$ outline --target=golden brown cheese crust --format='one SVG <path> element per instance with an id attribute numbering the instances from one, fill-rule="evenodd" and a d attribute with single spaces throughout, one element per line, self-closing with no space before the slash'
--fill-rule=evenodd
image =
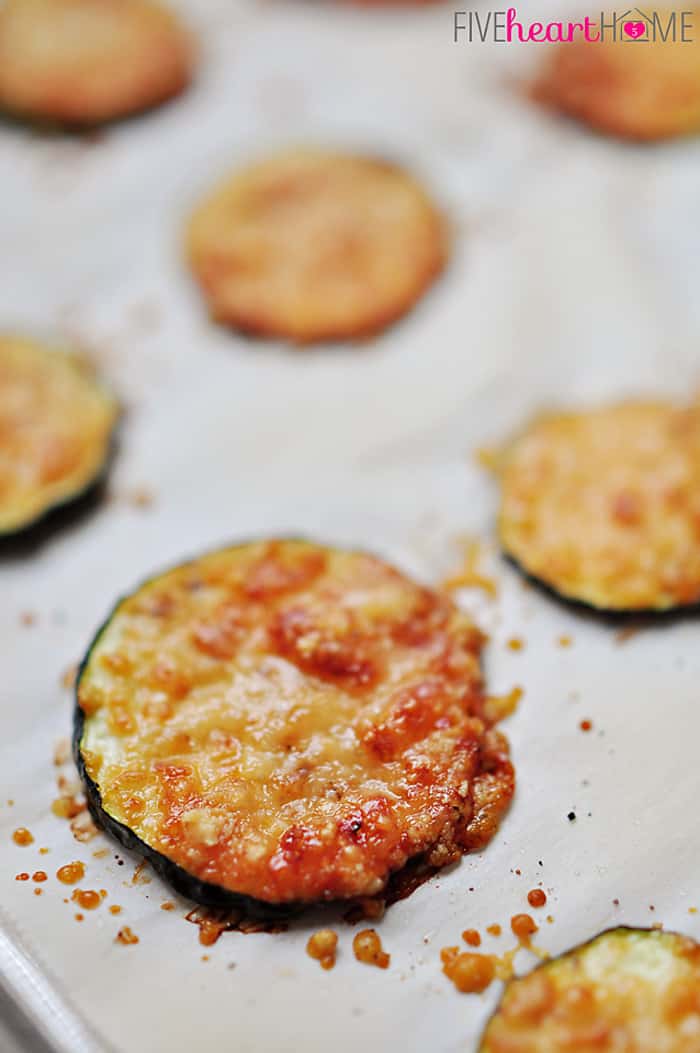
<path id="1" fill-rule="evenodd" d="M 261 162 L 234 175 L 208 197 L 195 212 L 189 227 L 187 246 L 189 259 L 214 319 L 246 332 L 284 338 L 297 343 L 354 338 L 372 334 L 407 312 L 442 268 L 448 251 L 442 219 L 420 186 L 396 166 L 376 160 L 311 151 L 295 151 Z"/>
<path id="2" fill-rule="evenodd" d="M 107 460 L 112 432 L 118 415 L 117 403 L 75 360 L 65 354 L 47 350 L 29 341 L 10 337 L 0 337 L 0 534 L 13 532 L 32 523 L 50 509 L 85 491 L 101 472 Z"/>
<path id="3" fill-rule="evenodd" d="M 633 42 L 624 37 L 619 26 L 617 40 L 613 40 L 611 32 L 601 42 L 590 42 L 580 39 L 557 46 L 534 86 L 534 95 L 543 103 L 581 120 L 599 131 L 630 140 L 657 140 L 700 131 L 700 36 L 697 31 L 698 12 L 696 8 L 693 39 L 683 42 L 680 38 L 680 22 L 676 30 L 676 39 L 661 40 L 659 35 L 647 42 Z M 661 24 L 665 29 L 671 11 L 658 11 Z"/>
<path id="4" fill-rule="evenodd" d="M 297 541 L 253 543 L 217 552 L 167 572 L 122 601 L 93 648 L 79 682 L 78 701 L 86 715 L 81 750 L 88 776 L 98 785 L 104 811 L 134 831 L 142 841 L 201 880 L 272 904 L 376 895 L 410 858 L 426 852 L 429 865 L 439 866 L 489 839 L 513 793 L 513 773 L 504 739 L 485 724 L 479 664 L 482 635 L 449 599 L 415 584 L 378 558 Z"/>
<path id="5" fill-rule="evenodd" d="M 502 546 L 526 571 L 562 595 L 602 609 L 619 610 L 667 609 L 695 603 L 700 599 L 700 404 L 682 407 L 660 402 L 630 401 L 596 410 L 545 415 L 535 420 L 504 454 L 499 530 Z"/>
<path id="6" fill-rule="evenodd" d="M 193 65 L 193 46 L 189 37 L 171 13 L 150 0 L 6 0 L 0 7 L 0 107 L 19 116 L 71 124 L 88 125 L 112 120 L 157 105 L 182 91 L 190 81 Z"/>
<path id="7" fill-rule="evenodd" d="M 700 1053 L 700 946 L 686 936 L 654 930 L 619 929 L 610 931 L 508 984 L 500 1005 L 485 1030 L 478 1053 Z"/>

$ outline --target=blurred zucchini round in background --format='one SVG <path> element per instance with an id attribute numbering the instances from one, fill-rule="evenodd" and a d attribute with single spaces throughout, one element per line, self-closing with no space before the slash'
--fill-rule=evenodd
<path id="1" fill-rule="evenodd" d="M 615 38 L 610 28 L 605 28 L 602 41 L 594 42 L 580 37 L 544 50 L 547 54 L 533 87 L 535 97 L 546 105 L 580 120 L 598 131 L 629 140 L 650 141 L 676 137 L 700 131 L 700 8 L 652 9 L 644 20 L 639 9 L 629 11 L 627 17 L 618 19 Z M 631 26 L 634 33 L 645 25 L 647 31 L 640 40 L 629 36 L 624 25 Z M 683 41 L 682 11 L 689 11 L 692 15 L 687 22 Z M 611 13 L 604 18 L 606 25 L 613 22 Z M 594 29 L 600 31 L 596 19 Z"/>
<path id="2" fill-rule="evenodd" d="M 29 340 L 3 335 L 0 339 L 0 537 L 14 535 L 32 526 L 50 512 L 84 496 L 102 477 L 110 456 L 113 433 L 119 413 L 116 401 L 83 364 L 67 353 L 49 350 Z"/>
<path id="3" fill-rule="evenodd" d="M 401 168 L 381 160 L 312 150 L 294 150 L 252 165 L 229 177 L 198 206 L 188 228 L 187 247 L 189 261 L 214 319 L 241 331 L 303 343 L 361 338 L 377 332 L 407 312 L 440 272 L 447 258 L 447 236 L 442 218 L 422 187 Z"/>
<path id="4" fill-rule="evenodd" d="M 700 599 L 700 402 L 684 407 L 661 401 L 628 401 L 597 409 L 543 414 L 532 422 L 502 453 L 500 468 L 501 500 L 497 527 L 502 549 L 526 572 L 563 597 L 609 611 L 664 611 L 697 603 Z"/>
<path id="5" fill-rule="evenodd" d="M 700 945 L 688 937 L 659 930 L 620 927 L 603 932 L 592 940 L 540 966 L 524 977 L 513 979 L 507 985 L 500 1003 L 485 1030 L 477 1053 L 625 1053 L 700 1053 Z"/>
<path id="6" fill-rule="evenodd" d="M 0 108 L 19 117 L 71 125 L 92 125 L 133 114 L 154 106 L 180 93 L 191 80 L 194 62 L 194 47 L 189 35 L 171 12 L 150 0 L 6 0 L 0 6 Z"/>
<path id="7" fill-rule="evenodd" d="M 443 3 L 445 0 L 351 0 L 351 2 L 358 6 L 371 7 L 405 7 L 410 8 Z"/>
<path id="8" fill-rule="evenodd" d="M 434 870 L 489 842 L 513 796 L 514 778 L 506 741 L 490 724 L 482 688 L 479 658 L 484 637 L 447 597 L 417 584 L 377 557 L 296 540 L 271 540 L 218 550 L 160 574 L 118 603 L 89 648 L 78 675 L 73 749 L 92 813 L 121 843 L 139 852 L 181 893 L 207 906 L 241 906 L 261 914 L 317 902 L 381 894 L 393 873 L 418 857 Z"/>

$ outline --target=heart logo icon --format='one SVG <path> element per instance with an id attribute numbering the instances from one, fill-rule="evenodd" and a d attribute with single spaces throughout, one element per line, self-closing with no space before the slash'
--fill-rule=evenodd
<path id="1" fill-rule="evenodd" d="M 623 24 L 623 29 L 626 35 L 635 40 L 641 38 L 646 33 L 646 24 L 642 21 L 628 21 Z"/>

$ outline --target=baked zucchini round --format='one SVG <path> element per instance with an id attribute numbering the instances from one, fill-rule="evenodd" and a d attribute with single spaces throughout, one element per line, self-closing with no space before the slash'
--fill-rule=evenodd
<path id="1" fill-rule="evenodd" d="M 700 131 L 700 37 L 697 31 L 699 9 L 674 10 L 656 8 L 646 16 L 637 8 L 635 13 L 628 10 L 629 22 L 619 18 L 615 34 L 612 29 L 613 13 L 605 19 L 608 24 L 601 41 L 587 41 L 582 36 L 554 47 L 534 86 L 534 96 L 546 105 L 582 121 L 598 131 L 628 140 L 647 141 L 666 139 Z M 625 25 L 634 33 L 644 30 L 641 38 L 630 36 Z M 592 22 L 592 31 L 597 34 L 599 27 Z"/>
<path id="2" fill-rule="evenodd" d="M 551 413 L 539 417 L 504 451 L 501 463 L 501 500 L 498 529 L 502 549 L 525 571 L 563 597 L 608 611 L 663 611 L 697 603 L 700 598 L 700 404 L 682 407 L 663 402 L 630 401 L 590 411 Z"/>
<path id="3" fill-rule="evenodd" d="M 603 1050 L 612 1053 L 700 1053 L 700 945 L 686 936 L 660 930 L 618 927 L 604 932 L 589 942 L 539 966 L 527 975 L 508 982 L 498 1008 L 486 1026 L 478 1053 L 598 1053 Z"/>
<path id="4" fill-rule="evenodd" d="M 16 534 L 32 526 L 50 512 L 85 495 L 103 475 L 109 459 L 112 437 L 119 413 L 116 401 L 77 359 L 63 352 L 49 350 L 29 340 L 6 336 L 0 338 L 0 537 Z"/>
<path id="5" fill-rule="evenodd" d="M 94 816 L 125 845 L 144 854 L 179 891 L 202 904 L 262 909 L 380 894 L 392 873 L 420 854 L 435 868 L 489 839 L 513 794 L 513 773 L 504 739 L 486 724 L 479 664 L 483 636 L 448 598 L 416 584 L 376 557 L 295 540 L 246 543 L 211 553 L 159 575 L 119 602 L 91 645 L 77 677 L 74 750 Z"/>
<path id="6" fill-rule="evenodd" d="M 444 221 L 422 188 L 402 169 L 381 160 L 298 149 L 253 165 L 229 178 L 203 201 L 192 217 L 187 236 L 187 255 L 214 319 L 241 331 L 286 339 L 296 343 L 361 338 L 375 333 L 408 311 L 442 269 L 448 252 Z"/>
<path id="7" fill-rule="evenodd" d="M 193 63 L 193 44 L 173 14 L 151 0 L 6 0 L 0 7 L 0 108 L 15 116 L 72 125 L 93 125 L 129 115 L 161 103 L 182 91 L 191 79 Z"/>

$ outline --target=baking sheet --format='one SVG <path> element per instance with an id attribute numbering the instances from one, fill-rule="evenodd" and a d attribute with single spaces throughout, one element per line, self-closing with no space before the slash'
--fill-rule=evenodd
<path id="1" fill-rule="evenodd" d="M 109 130 L 99 141 L 32 135 L 12 125 L 0 128 L 0 238 L 4 261 L 0 295 L 2 327 L 73 339 L 93 355 L 128 405 L 108 503 L 32 548 L 14 549 L 0 560 L 0 634 L 2 657 L 0 964 L 12 993 L 64 1049 L 165 1050 L 349 1050 L 364 1042 L 383 1050 L 471 1050 L 499 991 L 460 996 L 440 971 L 439 949 L 459 942 L 461 930 L 507 920 L 526 908 L 526 892 L 541 880 L 550 899 L 536 940 L 553 954 L 615 922 L 667 925 L 700 937 L 696 825 L 699 653 L 694 618 L 666 622 L 619 643 L 614 627 L 545 599 L 492 555 L 500 588 L 497 602 L 467 591 L 460 598 L 492 635 L 486 661 L 491 691 L 526 690 L 517 713 L 505 723 L 519 776 L 516 801 L 494 842 L 390 909 L 379 928 L 392 965 L 383 973 L 353 960 L 350 929 L 341 923 L 337 968 L 326 974 L 303 951 L 308 934 L 330 915 L 311 915 L 281 935 L 228 933 L 207 950 L 183 916 L 188 907 L 156 879 L 132 885 L 136 859 L 92 858 L 107 838 L 80 845 L 49 809 L 55 792 L 54 743 L 69 732 L 71 700 L 60 676 L 76 660 L 116 597 L 156 569 L 222 542 L 261 534 L 301 533 L 333 543 L 366 546 L 432 583 L 455 567 L 457 534 L 490 536 L 496 494 L 469 451 L 502 435 L 542 404 L 586 400 L 660 387 L 684 393 L 699 382 L 698 142 L 640 149 L 598 139 L 534 111 L 513 87 L 538 51 L 451 44 L 452 9 L 376 12 L 313 3 L 182 2 L 203 42 L 202 74 L 190 95 L 161 111 Z M 370 345 L 299 352 L 243 339 L 210 326 L 180 259 L 182 221 L 194 201 L 228 166 L 296 140 L 359 147 L 402 160 L 426 180 L 450 215 L 456 234 L 453 262 L 444 278 L 408 319 Z M 79 924 L 54 871 L 72 858 L 87 861 L 86 888 L 104 888 L 123 912 L 115 918 L 102 906 Z M 51 875 L 39 898 L 13 875 L 42 867 Z M 28 825 L 36 840 L 29 849 L 12 845 L 11 831 Z M 114 944 L 123 923 L 140 936 L 135 947 Z M 515 940 L 484 938 L 484 950 L 500 952 Z M 513 634 L 527 641 L 521 653 L 505 647 Z M 143 488 L 154 496 L 151 507 L 134 500 Z M 174 913 L 159 910 L 164 899 L 177 899 Z"/>

